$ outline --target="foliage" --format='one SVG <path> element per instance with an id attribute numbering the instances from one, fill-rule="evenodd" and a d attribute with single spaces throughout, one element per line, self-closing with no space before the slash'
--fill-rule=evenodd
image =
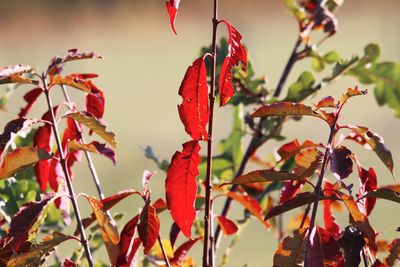
<path id="1" fill-rule="evenodd" d="M 268 88 L 263 77 L 257 77 L 247 53 L 241 33 L 229 21 L 218 18 L 218 1 L 214 0 L 212 46 L 202 48 L 200 56 L 188 67 L 178 92 L 182 99 L 178 114 L 190 139 L 182 144 L 182 151 L 175 153 L 170 162 L 158 158 L 150 146 L 144 149 L 145 155 L 166 173 L 165 187 L 166 197 L 153 201 L 149 184 L 154 173 L 144 171 L 141 190 L 125 189 L 112 196 L 104 196 L 90 153 L 98 154 L 116 162 L 116 136 L 103 119 L 106 99 L 103 92 L 93 81 L 97 74 L 79 73 L 63 74 L 64 65 L 85 59 L 103 59 L 96 53 L 70 49 L 65 56 L 52 58 L 46 70 L 40 73 L 27 65 L 17 65 L 0 69 L 0 84 L 8 86 L 0 102 L 0 109 L 5 110 L 13 92 L 22 89 L 20 85 L 31 88 L 23 97 L 26 102 L 15 119 L 6 123 L 0 138 L 0 260 L 1 266 L 38 266 L 46 263 L 50 255 L 55 255 L 55 266 L 133 266 L 140 261 L 146 266 L 195 266 L 194 259 L 188 254 L 193 246 L 203 243 L 203 266 L 215 266 L 222 235 L 232 241 L 223 257 L 222 267 L 227 264 L 229 255 L 243 233 L 249 220 L 255 218 L 267 229 L 277 234 L 279 244 L 273 258 L 273 266 L 357 266 L 363 261 L 365 266 L 394 266 L 400 259 L 399 239 L 382 241 L 368 219 L 378 201 L 384 200 L 400 203 L 400 184 L 380 185 L 374 167 L 365 168 L 345 142 L 352 141 L 374 154 L 394 177 L 394 158 L 381 136 L 365 126 L 342 124 L 341 114 L 353 97 L 363 96 L 368 93 L 357 86 L 350 87 L 337 99 L 327 95 L 313 105 L 305 104 L 323 88 L 345 75 L 355 77 L 361 85 L 372 85 L 378 105 L 387 105 L 394 110 L 395 116 L 399 117 L 400 63 L 379 61 L 380 50 L 377 44 L 367 44 L 362 55 L 344 59 L 335 50 L 321 55 L 318 48 L 338 31 L 338 22 L 334 14 L 344 1 L 286 0 L 287 7 L 297 20 L 299 27 L 298 39 L 276 88 Z M 330 129 L 326 145 L 307 140 L 302 143 L 297 139 L 283 143 L 282 129 L 289 120 L 299 121 L 304 116 L 315 118 L 315 123 L 323 122 Z M 222 127 L 213 124 L 215 100 L 222 106 L 231 106 L 233 117 L 232 129 L 228 136 L 217 144 L 218 153 L 213 156 L 213 127 Z M 73 166 L 81 161 L 85 153 L 99 198 L 82 193 L 76 194 L 72 184 Z M 137 195 L 144 201 L 140 210 L 129 215 L 129 221 L 119 230 L 120 215 L 112 217 L 109 210 L 123 200 Z M 258 149 L 271 139 L 281 142 L 275 156 L 267 161 L 257 156 Z M 306 58 L 311 58 L 311 70 L 304 70 L 296 80 L 285 86 L 293 65 Z M 173 221 L 168 239 L 161 239 L 159 213 L 170 210 Z M 61 259 L 54 251 L 68 240 L 75 240 L 81 245 L 70 257 Z M 173 32 L 177 33 L 175 24 L 180 4 L 180 0 L 167 0 L 166 6 Z M 29 118 L 29 112 L 41 96 L 46 98 L 47 108 L 41 118 Z M 87 198 L 93 213 L 87 218 L 82 217 L 76 200 L 79 195 Z M 78 90 L 85 96 L 85 107 L 81 111 L 68 96 L 68 90 Z M 243 209 L 243 219 L 235 220 L 228 215 L 233 200 Z M 104 245 L 110 262 L 94 261 L 93 256 Z M 334 212 L 341 211 L 350 219 L 346 225 L 339 225 L 334 216 Z M 65 95 L 65 102 L 54 105 L 51 96 L 59 90 Z M 227 27 L 229 36 L 217 43 L 217 33 L 220 26 Z M 327 68 L 331 69 L 330 74 L 318 81 L 313 74 Z M 72 218 L 71 213 L 75 216 L 77 227 L 74 233 L 66 234 Z M 262 168 L 245 173 L 248 162 L 258 163 Z M 288 216 L 292 222 L 288 230 L 283 229 L 282 216 Z M 225 203 L 220 213 L 213 206 L 217 199 L 223 199 Z M 353 176 L 359 177 L 359 188 L 347 181 Z M 323 206 L 323 226 L 317 218 L 319 206 Z M 300 215 L 293 216 L 292 211 L 301 209 Z M 86 135 L 97 140 L 85 141 Z M 313 40 L 322 33 L 322 40 Z"/>

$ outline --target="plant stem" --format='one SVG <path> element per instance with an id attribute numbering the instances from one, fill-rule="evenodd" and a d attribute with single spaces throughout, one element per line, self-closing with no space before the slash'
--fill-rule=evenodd
<path id="1" fill-rule="evenodd" d="M 296 61 L 297 61 L 298 49 L 300 46 L 302 42 L 302 38 L 299 36 L 296 42 L 288 61 L 281 76 L 276 89 L 273 96 L 275 97 L 279 97 L 285 84 L 289 74 L 291 71 Z"/>
<path id="2" fill-rule="evenodd" d="M 213 267 L 215 262 L 214 251 L 213 214 L 212 209 L 212 201 L 211 197 L 212 183 L 212 159 L 213 125 L 214 108 L 215 98 L 216 69 L 216 63 L 217 53 L 216 44 L 218 21 L 218 0 L 213 0 L 214 4 L 213 11 L 213 16 L 212 23 L 213 27 L 212 42 L 212 49 L 211 83 L 209 97 L 209 101 L 210 109 L 208 131 L 209 137 L 207 145 L 207 168 L 205 186 L 206 190 L 206 199 L 204 217 L 204 227 L 205 231 L 204 235 L 203 258 L 203 267 Z"/>
<path id="3" fill-rule="evenodd" d="M 105 196 L 103 192 L 97 172 L 94 164 L 90 154 L 88 151 L 84 151 L 84 153 L 88 163 L 88 166 L 92 175 L 93 180 L 95 184 L 100 200 L 104 200 Z M 72 110 L 73 109 L 72 102 L 68 93 L 67 90 L 64 85 L 60 85 L 65 98 L 68 104 L 70 110 Z M 74 121 L 77 131 L 79 138 L 83 141 L 81 142 L 86 143 L 83 134 L 82 130 L 78 122 Z"/>
<path id="4" fill-rule="evenodd" d="M 329 151 L 331 148 L 333 143 L 333 139 L 335 135 L 336 131 L 336 126 L 339 114 L 337 114 L 334 122 L 330 128 L 330 133 L 328 141 L 326 147 L 323 160 L 322 165 L 321 171 L 314 191 L 314 197 L 312 213 L 310 222 L 310 226 L 308 232 L 308 239 L 310 239 L 311 233 L 315 225 L 315 223 L 319 201 L 322 190 L 322 184 L 326 169 L 328 161 Z M 308 240 L 306 249 L 305 256 L 304 266 L 307 267 L 308 256 L 308 252 L 310 247 L 310 240 Z"/>
<path id="5" fill-rule="evenodd" d="M 167 267 L 171 267 L 168 257 L 163 244 L 162 243 L 161 237 L 162 236 L 158 235 L 158 241 L 160 245 L 161 250 L 165 261 L 165 263 Z"/>
<path id="6" fill-rule="evenodd" d="M 55 115 L 53 109 L 53 105 L 51 100 L 50 95 L 49 89 L 47 85 L 46 77 L 43 74 L 42 79 L 43 87 L 47 102 L 48 107 L 51 117 L 52 126 L 55 138 L 59 153 L 60 161 L 65 177 L 70 197 L 74 210 L 81 237 L 81 242 L 84 248 L 89 267 L 93 267 L 94 266 L 92 257 L 88 241 L 86 237 L 79 209 L 74 191 L 71 180 L 66 163 L 64 152 L 61 144 L 60 137 L 56 123 Z"/>

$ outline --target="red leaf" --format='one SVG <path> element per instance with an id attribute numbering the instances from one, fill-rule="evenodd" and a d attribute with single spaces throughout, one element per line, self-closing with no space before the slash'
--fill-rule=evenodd
<path id="1" fill-rule="evenodd" d="M 313 267 L 319 267 L 324 266 L 323 254 L 322 250 L 321 241 L 319 235 L 318 226 L 314 226 L 314 227 L 311 232 L 310 237 L 310 242 L 309 249 L 307 257 L 308 257 L 308 266 Z"/>
<path id="2" fill-rule="evenodd" d="M 199 57 L 187 70 L 185 76 L 179 89 L 179 94 L 183 99 L 182 104 L 178 106 L 179 115 L 181 120 L 185 127 L 185 131 L 195 140 L 208 140 L 208 134 L 206 128 L 209 118 L 208 94 L 207 77 L 205 63 L 203 57 Z"/>
<path id="3" fill-rule="evenodd" d="M 373 191 L 377 189 L 377 177 L 375 172 L 373 168 L 371 168 L 368 170 L 365 169 L 360 166 L 358 166 L 358 170 L 361 184 L 359 191 L 360 195 L 363 195 L 369 192 Z M 361 202 L 358 202 L 360 210 L 366 215 L 369 216 L 376 203 L 376 198 L 372 197 L 368 198 L 364 198 L 359 201 Z"/>
<path id="4" fill-rule="evenodd" d="M 179 247 L 177 249 L 174 253 L 174 257 L 169 261 L 173 264 L 177 264 L 179 266 L 181 266 L 184 259 L 191 248 L 196 242 L 202 239 L 202 237 L 200 237 L 193 240 L 189 240 L 184 243 Z"/>
<path id="5" fill-rule="evenodd" d="M 47 151 L 47 152 L 51 152 L 51 149 L 53 141 L 53 130 L 51 125 L 47 124 L 43 126 L 38 128 L 35 134 L 33 139 L 33 143 L 37 148 L 41 148 Z M 50 160 L 45 160 L 47 161 L 42 161 L 38 162 L 35 166 L 35 175 L 40 187 L 43 192 L 47 189 L 49 180 L 50 164 Z M 51 115 L 49 111 L 48 111 L 42 116 L 42 120 L 51 121 Z M 55 117 L 57 114 L 60 106 L 54 106 L 53 110 Z"/>
<path id="6" fill-rule="evenodd" d="M 21 119 L 21 117 L 25 117 L 28 112 L 30 111 L 33 106 L 37 101 L 38 98 L 42 92 L 42 89 L 40 88 L 37 88 L 33 89 L 24 95 L 24 99 L 27 103 L 25 107 L 20 109 L 22 110 L 20 112 L 18 115 Z"/>
<path id="7" fill-rule="evenodd" d="M 166 1 L 166 7 L 170 17 L 170 22 L 172 29 L 175 34 L 177 34 L 175 26 L 176 17 L 179 6 L 180 0 L 168 0 L 170 1 Z"/>
<path id="8" fill-rule="evenodd" d="M 75 267 L 77 266 L 75 262 L 74 262 L 69 259 L 65 259 L 64 264 L 63 262 L 63 267 Z"/>
<path id="9" fill-rule="evenodd" d="M 134 239 L 135 231 L 137 224 L 139 220 L 139 215 L 134 216 L 124 227 L 121 233 L 121 238 L 119 242 L 120 252 L 117 261 L 117 266 L 124 266 L 128 267 L 134 264 L 136 253 L 142 241 L 138 238 Z"/>
<path id="10" fill-rule="evenodd" d="M 230 191 L 226 193 L 227 196 L 233 199 L 239 203 L 243 206 L 253 215 L 267 227 L 270 227 L 270 224 L 266 221 L 264 221 L 262 208 L 261 207 L 257 200 L 247 195 L 240 195 L 235 192 L 231 191 Z"/>
<path id="11" fill-rule="evenodd" d="M 340 146 L 335 148 L 329 152 L 330 161 L 330 165 L 331 171 L 335 177 L 339 180 L 341 180 L 347 178 L 353 171 L 353 162 L 350 156 L 351 156 L 352 152 L 348 149 L 346 147 Z"/>
<path id="12" fill-rule="evenodd" d="M 340 235 L 341 229 L 340 231 L 340 226 L 336 223 L 335 219 L 332 214 L 331 207 L 332 203 L 336 200 L 330 199 L 326 199 L 328 200 L 323 201 L 324 207 L 324 221 L 326 230 L 327 230 L 336 238 Z M 332 196 L 333 194 L 333 185 L 328 182 L 325 182 L 324 189 L 324 194 L 327 196 Z"/>
<path id="13" fill-rule="evenodd" d="M 86 97 L 86 111 L 94 115 L 98 119 L 103 117 L 105 104 L 105 99 L 102 91 L 99 89 L 93 84 L 91 91 Z"/>
<path id="14" fill-rule="evenodd" d="M 283 189 L 281 190 L 280 199 L 279 203 L 283 203 L 290 199 L 294 197 L 299 190 L 304 184 L 306 182 L 296 181 L 285 181 Z"/>
<path id="15" fill-rule="evenodd" d="M 139 236 L 143 244 L 144 248 L 144 254 L 148 254 L 153 246 L 157 240 L 159 235 L 160 226 L 160 222 L 155 208 L 148 202 L 147 202 L 140 214 L 140 222 L 137 227 Z"/>
<path id="16" fill-rule="evenodd" d="M 238 230 L 238 228 L 236 224 L 231 220 L 223 216 L 217 216 L 218 222 L 222 230 L 225 235 L 230 235 L 235 234 Z"/>
<path id="17" fill-rule="evenodd" d="M 192 140 L 183 144 L 183 152 L 176 152 L 172 158 L 171 163 L 168 169 L 165 185 L 166 191 L 166 197 L 168 208 L 174 221 L 185 235 L 189 238 L 191 237 L 191 229 L 196 215 L 195 206 L 194 208 L 197 192 L 197 186 L 196 177 L 199 173 L 198 169 L 200 161 L 200 157 L 199 153 L 200 147 L 197 141 Z"/>
<path id="18" fill-rule="evenodd" d="M 340 250 L 339 244 L 334 238 L 329 231 L 323 229 L 317 226 L 316 225 L 314 229 L 311 233 L 310 241 L 309 260 L 309 266 L 313 266 L 317 267 L 322 266 L 328 266 L 335 267 L 344 266 L 344 259 Z"/>
<path id="19" fill-rule="evenodd" d="M 18 212 L 16 213 L 11 221 L 10 226 L 9 232 L 7 235 L 6 240 L 9 240 L 11 246 L 14 251 L 18 251 L 20 246 L 28 239 L 30 230 L 41 215 L 44 209 L 47 205 L 52 199 L 54 195 L 49 194 L 42 200 L 35 202 L 31 202 L 26 204 L 22 206 Z"/>
<path id="20" fill-rule="evenodd" d="M 219 82 L 220 106 L 224 106 L 231 98 L 234 94 L 234 90 L 232 80 L 232 68 L 236 65 L 241 61 L 245 70 L 247 63 L 247 54 L 245 49 L 241 42 L 242 38 L 241 34 L 228 22 L 224 20 L 219 21 L 222 22 L 227 26 L 229 35 L 228 44 L 229 42 L 229 50 L 228 54 L 225 59 L 221 68 Z"/>
<path id="21" fill-rule="evenodd" d="M 153 205 L 156 209 L 157 213 L 160 213 L 167 209 L 168 209 L 167 204 L 162 198 L 161 198 L 157 199 L 157 200 L 153 202 Z"/>

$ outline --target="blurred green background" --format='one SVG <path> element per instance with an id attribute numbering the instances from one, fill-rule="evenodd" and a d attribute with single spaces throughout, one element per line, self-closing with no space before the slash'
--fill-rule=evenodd
<path id="1" fill-rule="evenodd" d="M 181 101 L 177 91 L 186 69 L 197 55 L 201 46 L 209 45 L 211 38 L 212 1 L 198 1 L 182 0 L 177 22 L 178 37 L 172 33 L 163 0 L 151 1 L 60 0 L 12 1 L 0 0 L 0 65 L 28 64 L 44 71 L 52 55 L 64 55 L 69 48 L 77 48 L 86 51 L 95 51 L 104 56 L 105 60 L 83 61 L 71 64 L 66 68 L 66 72 L 94 72 L 101 76 L 95 81 L 104 91 L 107 99 L 105 119 L 117 135 L 118 144 L 116 168 L 106 159 L 94 156 L 104 189 L 107 195 L 129 187 L 139 188 L 143 171 L 147 169 L 158 171 L 151 182 L 154 198 L 164 195 L 164 172 L 156 170 L 155 164 L 145 159 L 142 148 L 150 144 L 158 156 L 169 160 L 173 154 L 188 138 L 179 119 L 176 106 Z M 296 39 L 297 25 L 295 20 L 285 9 L 284 1 L 236 0 L 220 0 L 220 17 L 229 20 L 242 34 L 258 75 L 265 75 L 268 81 L 267 87 L 274 89 Z M 338 13 L 339 32 L 319 49 L 323 52 L 335 49 L 345 58 L 355 53 L 362 54 L 365 45 L 372 42 L 381 45 L 382 60 L 400 61 L 400 0 L 354 0 L 346 1 Z M 343 114 L 343 122 L 364 125 L 384 136 L 386 143 L 393 153 L 395 162 L 395 173 L 399 176 L 398 172 L 400 120 L 394 118 L 391 110 L 386 107 L 379 108 L 373 96 L 373 88 L 369 88 L 371 93 L 366 96 L 352 99 Z M 277 243 L 273 234 L 264 230 L 260 223 L 253 220 L 236 247 L 229 266 L 270 266 Z M 393 238 L 397 233 L 393 230 L 400 225 L 399 207 L 389 202 L 380 201 L 371 216 L 372 223 L 383 236 Z M 289 122 L 283 132 L 289 141 L 296 137 L 301 140 L 312 139 L 318 142 L 326 142 L 328 131 L 326 126 L 312 119 L 304 119 L 300 122 Z M 362 152 L 358 156 L 363 165 L 376 167 L 380 185 L 393 183 L 393 179 L 375 155 L 350 145 L 356 151 Z M 216 140 L 226 137 L 230 128 L 231 108 L 223 108 L 216 111 Z M 0 128 L 17 115 L 23 103 L 21 99 L 26 90 L 21 89 L 13 95 L 7 112 L 0 112 Z M 85 162 L 77 168 L 76 191 L 96 195 Z M 339 96 L 348 87 L 357 85 L 353 78 L 342 78 L 339 82 L 321 91 L 314 101 L 325 95 Z M 139 200 L 129 200 L 115 209 L 127 213 L 124 222 L 135 214 L 141 204 Z M 295 66 L 287 84 L 294 81 L 302 71 L 310 68 L 310 60 L 305 60 Z M 169 215 L 165 213 L 162 217 L 163 236 L 167 238 L 170 222 Z M 31 116 L 41 116 L 45 108 L 45 102 L 40 102 L 32 111 Z M 263 157 L 275 149 L 278 143 L 270 142 L 258 155 Z M 83 103 L 82 93 L 71 90 L 72 97 L 81 107 Z M 85 200 L 79 199 L 85 214 L 89 214 L 89 208 Z M 62 99 L 60 92 L 53 92 L 55 101 Z M 239 218 L 242 213 L 240 209 L 233 214 Z M 222 201 L 221 197 L 216 206 L 217 212 Z M 195 255 L 199 255 L 200 248 L 196 248 Z M 225 30 L 220 30 L 220 35 L 226 35 Z"/>

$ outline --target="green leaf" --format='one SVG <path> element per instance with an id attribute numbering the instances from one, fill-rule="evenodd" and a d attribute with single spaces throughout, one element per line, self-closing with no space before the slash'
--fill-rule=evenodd
<path id="1" fill-rule="evenodd" d="M 380 55 L 380 47 L 376 44 L 370 43 L 372 44 L 368 44 L 364 49 L 365 57 L 367 57 L 369 62 L 376 62 Z"/>
<path id="2" fill-rule="evenodd" d="M 323 58 L 317 57 L 313 57 L 312 60 L 311 65 L 313 69 L 317 72 L 321 72 L 324 68 L 325 66 L 323 60 Z"/>
<path id="3" fill-rule="evenodd" d="M 311 72 L 306 71 L 302 73 L 301 74 L 296 82 L 290 85 L 288 90 L 288 94 L 285 100 L 285 101 L 296 102 L 303 98 L 302 97 L 302 96 L 313 90 L 313 86 L 315 83 L 315 78 Z"/>
<path id="4" fill-rule="evenodd" d="M 115 133 L 111 131 L 107 131 L 106 129 L 106 125 L 103 121 L 96 118 L 90 114 L 85 112 L 75 112 L 73 113 L 69 113 L 64 116 L 64 118 L 69 118 L 73 119 L 89 128 L 95 133 L 101 137 L 104 140 L 114 149 L 116 149 L 117 144 L 115 140 Z"/>

